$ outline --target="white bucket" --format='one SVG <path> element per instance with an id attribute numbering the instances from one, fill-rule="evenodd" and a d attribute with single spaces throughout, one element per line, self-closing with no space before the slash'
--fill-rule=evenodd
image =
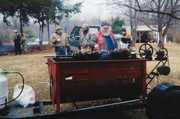
<path id="1" fill-rule="evenodd" d="M 7 78 L 4 74 L 0 72 L 0 109 L 2 109 L 6 106 L 2 104 L 5 104 L 6 100 L 8 96 L 8 82 Z"/>
<path id="2" fill-rule="evenodd" d="M 5 107 L 4 103 L 5 105 L 7 98 L 5 95 L 4 97 L 0 97 L 0 110 L 4 108 Z"/>

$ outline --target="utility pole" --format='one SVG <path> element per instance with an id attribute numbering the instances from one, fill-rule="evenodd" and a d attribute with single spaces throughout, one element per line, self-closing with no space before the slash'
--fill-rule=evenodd
<path id="1" fill-rule="evenodd" d="M 129 7 L 130 18 L 129 16 L 130 23 L 131 35 L 133 35 L 133 21 L 132 20 L 133 12 L 131 8 L 132 6 L 132 0 L 128 0 L 130 8 Z"/>
<path id="2" fill-rule="evenodd" d="M 137 15 L 137 13 L 135 10 L 134 12 L 132 8 L 131 10 L 131 7 L 134 7 L 136 5 L 134 0 L 128 0 L 130 8 L 129 8 L 129 15 L 130 13 L 129 18 L 130 22 L 131 34 L 133 42 L 136 43 L 137 37 L 137 31 L 136 33 L 137 25 L 137 17 L 136 19 Z"/>

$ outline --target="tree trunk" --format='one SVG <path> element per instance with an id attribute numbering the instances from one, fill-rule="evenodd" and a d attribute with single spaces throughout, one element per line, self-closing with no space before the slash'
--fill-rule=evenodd
<path id="1" fill-rule="evenodd" d="M 132 11 L 133 12 L 131 8 L 129 8 L 130 17 L 129 18 L 130 22 L 131 34 L 132 36 L 133 34 L 133 20 L 132 22 L 133 18 L 132 20 L 133 15 Z M 129 0 L 129 6 L 132 7 L 133 3 L 132 5 L 132 0 Z"/>
<path id="2" fill-rule="evenodd" d="M 47 22 L 47 26 L 48 38 L 48 42 L 50 39 L 50 23 L 48 19 Z"/>
<path id="3" fill-rule="evenodd" d="M 132 41 L 132 45 L 135 45 L 137 38 L 137 30 L 136 32 L 137 28 L 137 12 L 132 10 L 133 9 L 129 8 L 130 16 L 130 21 L 131 33 Z M 135 5 L 134 0 L 129 0 L 129 6 L 134 7 L 136 4 Z"/>
<path id="4" fill-rule="evenodd" d="M 23 31 L 23 22 L 22 13 L 22 9 L 20 9 L 20 16 L 19 20 L 20 24 L 20 33 L 22 37 Z"/>
<path id="5" fill-rule="evenodd" d="M 41 24 L 39 22 L 39 42 L 41 38 Z"/>
<path id="6" fill-rule="evenodd" d="M 42 39 L 40 40 L 41 42 L 41 47 L 43 45 L 44 37 L 44 24 L 43 23 L 41 29 L 42 27 L 41 31 L 42 35 Z"/>
<path id="7" fill-rule="evenodd" d="M 161 28 L 158 32 L 158 37 L 159 41 L 158 44 L 159 48 L 164 48 L 164 46 L 166 34 L 164 36 L 163 33 L 163 29 Z"/>
<path id="8" fill-rule="evenodd" d="M 163 36 L 163 31 L 162 24 L 161 17 L 160 13 L 157 14 L 158 22 L 158 31 L 159 35 L 158 33 L 159 37 L 158 35 L 159 39 L 159 43 L 158 44 L 159 48 L 163 48 L 164 47 Z M 160 11 L 161 5 L 161 1 L 159 0 L 158 3 L 158 11 Z"/>
<path id="9" fill-rule="evenodd" d="M 39 25 L 39 34 L 40 32 L 39 37 L 40 35 L 39 41 L 39 45 L 40 49 L 41 49 L 43 45 L 44 36 L 43 32 L 44 34 L 44 24 L 43 23 Z"/>
<path id="10" fill-rule="evenodd" d="M 42 40 L 43 36 L 42 31 L 42 25 L 43 24 L 39 23 L 39 46 L 41 49 L 42 45 Z"/>

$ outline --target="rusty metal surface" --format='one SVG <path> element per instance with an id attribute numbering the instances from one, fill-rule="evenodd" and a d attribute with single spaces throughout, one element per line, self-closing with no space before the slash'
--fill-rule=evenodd
<path id="1" fill-rule="evenodd" d="M 145 80 L 144 80 L 146 73 L 146 60 L 122 60 L 100 61 L 56 61 L 50 58 L 48 60 L 48 65 L 50 77 L 51 85 L 51 98 L 56 110 L 56 111 L 60 111 L 59 104 L 66 102 L 70 102 L 81 101 L 101 99 L 110 98 L 114 98 L 119 97 L 132 99 L 142 95 L 146 94 Z"/>

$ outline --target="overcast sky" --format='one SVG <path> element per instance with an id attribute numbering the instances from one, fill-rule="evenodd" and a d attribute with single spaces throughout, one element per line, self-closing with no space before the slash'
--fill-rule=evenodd
<path id="1" fill-rule="evenodd" d="M 74 16 L 74 18 L 82 20 L 90 18 L 90 19 L 94 17 L 99 18 L 103 20 L 108 19 L 106 18 L 111 18 L 113 16 L 118 16 L 116 15 L 120 13 L 121 12 L 116 9 L 112 9 L 112 6 L 109 5 L 109 7 L 106 3 L 110 0 L 67 0 L 73 4 L 74 3 L 76 3 L 81 1 L 83 2 L 81 10 L 81 13 L 77 15 Z"/>

